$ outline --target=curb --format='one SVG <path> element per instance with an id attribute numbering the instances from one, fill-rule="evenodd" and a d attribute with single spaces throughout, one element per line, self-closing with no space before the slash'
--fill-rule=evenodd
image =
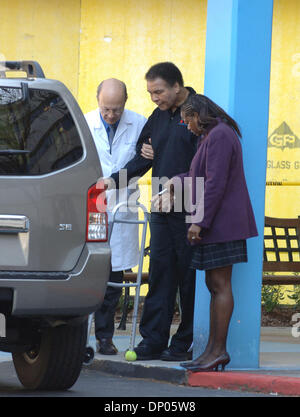
<path id="1" fill-rule="evenodd" d="M 275 394 L 290 396 L 300 396 L 300 377 L 291 377 L 276 375 L 261 374 L 246 372 L 231 371 L 219 372 L 190 372 L 180 368 L 153 365 L 144 363 L 120 361 L 96 358 L 90 365 L 84 365 L 84 369 L 89 369 L 123 377 L 147 379 L 194 387 L 208 388 L 218 390 L 222 389 L 236 391 L 242 391 L 271 394 Z"/>
<path id="2" fill-rule="evenodd" d="M 224 389 L 274 394 L 279 394 L 291 396 L 300 396 L 300 378 L 292 377 L 277 376 L 235 372 L 202 372 L 194 373 L 188 372 L 187 379 L 187 385 L 195 387 L 202 387 L 216 389 Z"/>
<path id="3" fill-rule="evenodd" d="M 184 370 L 173 368 L 150 365 L 139 364 L 136 362 L 133 363 L 129 362 L 123 362 L 115 361 L 104 359 L 96 359 L 89 365 L 84 365 L 85 368 L 88 369 L 96 370 L 115 375 L 120 376 L 134 378 L 152 379 L 157 381 L 173 383 L 183 385 L 187 385 L 188 380 L 187 377 L 187 372 Z"/>

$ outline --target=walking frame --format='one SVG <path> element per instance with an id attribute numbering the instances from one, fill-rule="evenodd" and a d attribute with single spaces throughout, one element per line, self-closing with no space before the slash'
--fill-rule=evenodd
<path id="1" fill-rule="evenodd" d="M 140 289 L 142 281 L 142 276 L 144 256 L 144 252 L 146 240 L 147 227 L 149 219 L 149 214 L 145 206 L 138 202 L 135 205 L 127 202 L 121 202 L 115 206 L 112 212 L 112 220 L 111 227 L 109 231 L 108 240 L 110 242 L 113 229 L 115 223 L 136 224 L 142 224 L 143 226 L 139 256 L 137 278 L 135 283 L 123 283 L 107 282 L 107 286 L 116 287 L 136 287 L 134 301 L 131 335 L 130 336 L 130 341 L 128 350 L 133 350 L 135 345 L 136 331 L 140 293 Z M 117 219 L 116 216 L 122 206 L 132 207 L 137 210 L 140 209 L 143 211 L 143 220 L 135 220 Z M 88 324 L 87 341 L 84 364 L 89 365 L 93 361 L 95 352 L 92 346 L 89 345 L 89 342 L 94 314 L 89 314 Z"/>

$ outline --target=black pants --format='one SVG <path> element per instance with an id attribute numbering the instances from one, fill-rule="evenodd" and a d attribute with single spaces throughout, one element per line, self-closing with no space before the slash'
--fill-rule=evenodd
<path id="1" fill-rule="evenodd" d="M 167 347 L 170 334 L 170 328 L 172 321 L 177 291 L 179 287 L 182 317 L 181 315 L 181 322 L 176 333 L 172 338 L 171 343 L 171 347 L 179 351 L 186 351 L 190 346 L 193 340 L 193 326 L 194 306 L 195 284 L 195 271 L 190 269 L 191 253 L 191 248 L 187 242 L 187 229 L 184 216 L 179 213 L 162 214 L 152 213 L 150 223 L 151 234 L 150 251 L 149 286 L 149 290 L 145 299 L 143 312 L 140 325 L 140 333 L 143 338 L 143 343 L 147 343 L 157 351 L 163 350 Z"/>
<path id="2" fill-rule="evenodd" d="M 105 295 L 104 300 L 101 306 L 95 313 L 95 331 L 96 339 L 107 338 L 112 338 L 114 333 L 114 319 L 116 308 L 122 292 L 122 288 L 112 287 L 108 286 Z M 123 279 L 123 271 L 111 271 L 109 281 L 118 283 L 122 283 Z"/>

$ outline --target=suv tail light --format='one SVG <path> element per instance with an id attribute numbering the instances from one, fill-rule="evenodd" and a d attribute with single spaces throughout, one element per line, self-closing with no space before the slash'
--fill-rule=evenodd
<path id="1" fill-rule="evenodd" d="M 99 182 L 88 189 L 88 193 L 87 202 L 87 221 L 86 242 L 94 242 L 99 241 L 103 242 L 108 240 L 108 219 L 106 209 L 107 204 L 106 200 L 105 189 L 103 183 Z"/>

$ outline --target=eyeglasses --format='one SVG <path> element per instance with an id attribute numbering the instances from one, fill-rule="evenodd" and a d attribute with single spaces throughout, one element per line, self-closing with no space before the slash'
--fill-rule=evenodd
<path id="1" fill-rule="evenodd" d="M 124 107 L 121 108 L 111 109 L 105 107 L 101 107 L 100 109 L 102 114 L 105 115 L 110 114 L 108 113 L 112 113 L 112 114 L 117 116 L 121 115 L 124 109 Z"/>

